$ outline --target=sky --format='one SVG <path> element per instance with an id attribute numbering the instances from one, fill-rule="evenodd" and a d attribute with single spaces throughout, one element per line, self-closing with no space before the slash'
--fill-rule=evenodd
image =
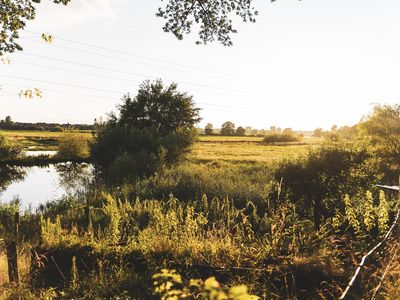
<path id="1" fill-rule="evenodd" d="M 272 3 L 267 0 L 253 0 L 259 13 L 256 24 L 244 23 L 236 19 L 234 24 L 238 31 L 233 37 L 233 47 L 225 47 L 217 43 L 196 46 L 196 35 L 192 34 L 179 41 L 172 34 L 162 32 L 163 20 L 155 16 L 157 8 L 164 3 L 159 0 L 74 0 L 66 7 L 43 0 L 39 6 L 36 19 L 28 23 L 25 31 L 21 32 L 20 43 L 25 51 L 6 56 L 11 60 L 11 65 L 0 65 L 0 120 L 9 114 L 15 121 L 28 122 L 92 123 L 95 118 L 106 117 L 107 113 L 115 110 L 126 92 L 135 95 L 141 82 L 161 78 L 167 85 L 176 81 L 179 90 L 192 95 L 196 105 L 202 109 L 200 127 L 211 122 L 217 129 L 225 121 L 232 121 L 238 126 L 249 126 L 260 129 L 272 126 L 305 130 L 312 130 L 318 127 L 328 129 L 333 125 L 353 125 L 370 112 L 375 104 L 392 104 L 400 102 L 400 4 L 397 0 L 279 0 Z M 43 90 L 43 98 L 25 99 L 18 96 L 20 89 L 36 88 Z M 40 40 L 41 32 L 53 35 L 53 43 L 49 45 Z"/>

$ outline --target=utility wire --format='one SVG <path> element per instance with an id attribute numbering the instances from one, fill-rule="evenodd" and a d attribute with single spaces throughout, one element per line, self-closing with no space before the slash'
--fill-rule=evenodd
<path id="1" fill-rule="evenodd" d="M 138 64 L 153 67 L 158 68 L 175 71 L 175 72 L 179 72 L 196 75 L 199 76 L 205 76 L 223 79 L 227 80 L 228 78 L 220 76 L 221 75 L 214 75 L 202 73 L 199 73 L 188 71 L 176 69 L 165 66 L 157 65 L 149 63 L 137 61 L 135 61 L 124 58 L 114 56 L 100 53 L 92 51 L 80 49 L 72 47 L 65 46 L 61 45 L 53 44 L 50 46 L 53 47 L 60 48 L 87 54 L 95 55 L 116 60 L 122 61 L 126 63 L 128 62 L 134 64 Z M 41 44 L 42 44 L 42 42 L 34 40 L 30 41 Z"/>
<path id="2" fill-rule="evenodd" d="M 165 60 L 136 54 L 129 52 L 111 48 L 105 47 L 100 46 L 85 42 L 78 41 L 57 36 L 54 36 L 54 38 L 71 43 L 80 45 L 88 47 L 121 54 L 138 58 L 159 62 L 172 65 L 193 69 L 203 71 L 209 73 L 213 73 L 231 77 L 239 77 L 239 76 L 231 74 L 208 69 L 190 65 L 180 63 L 172 62 Z M 25 29 L 24 31 L 35 34 L 41 35 L 41 33 L 33 31 L 27 30 Z"/>
<path id="3" fill-rule="evenodd" d="M 100 74 L 98 73 L 93 73 L 74 70 L 59 67 L 53 66 L 49 66 L 41 64 L 34 63 L 17 60 L 13 60 L 13 63 L 28 65 L 29 65 L 42 68 L 50 69 L 79 74 L 102 78 L 117 80 L 119 81 L 132 82 L 132 79 L 118 77 Z M 216 95 L 229 97 L 236 96 L 238 96 L 234 94 L 228 95 L 230 94 L 223 94 L 210 91 L 200 90 L 191 89 L 191 91 Z"/>
<path id="4" fill-rule="evenodd" d="M 57 90 L 53 89 L 43 88 L 44 89 L 40 89 L 44 92 L 52 92 L 61 94 L 72 95 L 89 97 L 106 99 L 110 100 L 110 97 L 94 95 L 78 93 L 61 90 Z M 233 107 L 229 106 L 222 105 L 205 102 L 200 102 L 196 101 L 194 102 L 198 105 L 213 106 L 219 108 L 230 109 L 234 109 Z M 22 85 L 5 83 L 5 85 L 10 86 L 12 86 L 22 88 L 26 88 L 26 86 Z M 6 93 L 9 95 L 14 95 L 16 94 L 10 93 Z M 244 109 L 239 107 L 238 107 L 237 109 Z M 0 91 L 1 92 L 6 92 L 4 91 Z"/>
<path id="5" fill-rule="evenodd" d="M 21 55 L 39 58 L 49 60 L 82 66 L 92 68 L 119 73 L 142 77 L 153 78 L 160 78 L 158 77 L 145 74 L 126 71 L 106 67 L 102 67 L 88 64 L 81 63 L 73 61 L 56 58 L 33 54 L 25 52 L 22 52 Z M 252 95 L 248 91 L 244 91 L 214 86 L 209 85 L 190 82 L 183 81 L 179 81 L 180 83 L 200 87 L 216 89 L 220 90 L 240 93 L 248 95 Z M 174 80 L 164 77 L 161 79 L 168 80 L 174 82 Z M 255 95 L 257 94 L 252 94 Z"/>
<path id="6" fill-rule="evenodd" d="M 43 83 L 56 85 L 69 87 L 83 89 L 96 91 L 107 92 L 105 93 L 124 94 L 119 91 L 113 90 L 102 89 L 91 87 L 86 87 L 72 84 L 60 83 L 52 81 L 48 81 L 44 80 L 30 78 L 17 76 L 0 74 L 0 77 L 3 77 L 17 79 L 31 81 L 39 82 Z"/>

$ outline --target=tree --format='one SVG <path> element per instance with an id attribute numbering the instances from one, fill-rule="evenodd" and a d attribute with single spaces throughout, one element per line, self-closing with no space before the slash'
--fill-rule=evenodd
<path id="1" fill-rule="evenodd" d="M 285 128 L 282 133 L 282 134 L 293 135 L 294 133 L 294 131 L 290 128 Z"/>
<path id="2" fill-rule="evenodd" d="M 19 31 L 26 27 L 26 21 L 35 19 L 36 13 L 36 9 L 35 4 L 41 3 L 41 0 L 0 0 L 0 55 L 7 53 L 11 53 L 17 50 L 22 50 L 22 48 L 17 42 L 19 35 Z M 57 4 L 62 4 L 66 5 L 71 0 L 53 0 L 51 1 Z"/>
<path id="3" fill-rule="evenodd" d="M 245 134 L 245 129 L 241 126 L 239 126 L 236 130 L 236 135 L 239 136 L 244 136 Z"/>
<path id="4" fill-rule="evenodd" d="M 112 114 L 109 120 L 99 131 L 91 148 L 91 154 L 94 161 L 110 178 L 121 179 L 128 177 L 141 177 L 150 175 L 159 170 L 165 165 L 169 165 L 178 161 L 187 151 L 189 147 L 194 141 L 196 132 L 194 125 L 200 120 L 199 111 L 195 106 L 191 96 L 177 91 L 177 84 L 171 84 L 165 88 L 160 79 L 153 82 L 147 81 L 140 85 L 137 96 L 133 98 L 129 95 L 125 95 L 119 108 L 119 116 Z"/>
<path id="5" fill-rule="evenodd" d="M 400 163 L 400 105 L 392 105 L 394 106 L 386 105 L 379 105 L 374 107 L 373 111 L 366 121 L 362 122 L 360 126 L 366 136 L 367 136 L 377 152 L 383 157 L 385 157 L 395 161 L 395 162 Z"/>
<path id="6" fill-rule="evenodd" d="M 213 133 L 213 125 L 210 123 L 208 123 L 205 128 L 205 135 L 212 135 Z"/>
<path id="7" fill-rule="evenodd" d="M 133 98 L 128 94 L 123 97 L 123 103 L 119 106 L 120 114 L 118 122 L 120 126 L 139 129 L 150 128 L 159 134 L 164 135 L 175 131 L 179 128 L 184 129 L 192 129 L 194 125 L 200 121 L 199 113 L 200 109 L 194 107 L 193 97 L 177 91 L 177 84 L 174 83 L 165 88 L 161 80 L 159 79 L 153 82 L 146 80 L 140 86 L 137 96 Z"/>
<path id="8" fill-rule="evenodd" d="M 316 128 L 313 132 L 313 137 L 322 137 L 323 133 L 323 129 L 321 128 Z"/>
<path id="9" fill-rule="evenodd" d="M 187 0 L 160 0 L 165 4 L 157 10 L 156 16 L 165 19 L 166 22 L 163 28 L 165 32 L 170 32 L 176 37 L 181 40 L 185 34 L 189 34 L 193 27 L 199 26 L 198 38 L 197 44 L 212 42 L 216 40 L 226 46 L 232 46 L 231 34 L 238 32 L 233 26 L 231 16 L 237 16 L 245 22 L 255 22 L 255 18 L 258 14 L 257 10 L 253 7 L 253 0 L 239 0 L 233 1 L 229 0 L 213 1 Z M 22 48 L 17 42 L 20 30 L 25 28 L 26 22 L 35 18 L 36 14 L 36 9 L 35 4 L 39 4 L 42 0 L 0 0 L 0 55 L 7 53 L 11 53 Z M 67 4 L 72 0 L 48 0 L 58 4 Z"/>
<path id="10" fill-rule="evenodd" d="M 235 124 L 229 121 L 228 121 L 224 123 L 223 122 L 221 129 L 221 135 L 228 136 L 236 135 L 235 134 Z"/>
<path id="11" fill-rule="evenodd" d="M 204 1 L 196 0 L 192 1 L 186 0 L 169 0 L 164 7 L 159 8 L 157 16 L 165 19 L 164 31 L 173 33 L 178 39 L 182 39 L 184 34 L 189 34 L 194 24 L 198 24 L 200 27 L 198 44 L 212 42 L 217 40 L 227 47 L 232 45 L 230 34 L 238 32 L 233 27 L 230 17 L 231 14 L 237 15 L 245 22 L 255 22 L 255 17 L 258 13 L 252 5 L 253 0 L 241 0 L 233 1 L 229 0 L 213 1 Z"/>

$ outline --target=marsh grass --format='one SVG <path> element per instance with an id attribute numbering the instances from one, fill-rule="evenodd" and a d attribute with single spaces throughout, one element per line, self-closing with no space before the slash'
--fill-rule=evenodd
<path id="1" fill-rule="evenodd" d="M 35 131 L 5 131 L 0 131 L 0 132 L 5 135 L 8 140 L 14 145 L 25 149 L 44 150 L 57 150 L 59 141 L 63 136 L 65 132 Z M 79 131 L 72 131 L 87 139 L 91 139 L 93 135 L 89 132 Z"/>

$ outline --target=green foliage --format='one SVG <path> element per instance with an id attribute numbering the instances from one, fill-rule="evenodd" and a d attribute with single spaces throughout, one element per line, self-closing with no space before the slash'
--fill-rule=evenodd
<path id="1" fill-rule="evenodd" d="M 18 147 L 11 146 L 4 135 L 0 134 L 0 161 L 4 161 L 16 159 L 21 153 L 23 151 Z"/>
<path id="2" fill-rule="evenodd" d="M 235 135 L 235 124 L 229 121 L 226 122 L 222 124 L 220 134 L 224 136 L 231 136 Z"/>
<path id="3" fill-rule="evenodd" d="M 214 126 L 210 123 L 208 123 L 205 128 L 204 131 L 205 135 L 212 135 L 214 130 L 213 127 Z"/>
<path id="4" fill-rule="evenodd" d="M 379 193 L 379 197 L 378 216 L 378 226 L 379 232 L 380 232 L 382 236 L 388 229 L 389 216 L 388 211 L 389 210 L 388 203 L 385 196 L 384 192 L 381 190 Z"/>
<path id="5" fill-rule="evenodd" d="M 39 0 L 15 0 L 11 1 L 3 0 L 0 3 L 0 56 L 7 52 L 11 53 L 17 50 L 22 50 L 22 47 L 16 42 L 19 37 L 19 31 L 25 28 L 26 24 L 26 21 L 35 19 L 36 13 L 36 9 L 35 5 L 41 1 Z M 61 3 L 65 5 L 71 0 L 54 0 L 51 2 L 57 3 Z"/>
<path id="6" fill-rule="evenodd" d="M 244 136 L 245 134 L 245 129 L 243 127 L 239 126 L 236 130 L 236 135 L 239 136 Z"/>
<path id="7" fill-rule="evenodd" d="M 14 214 L 19 211 L 19 204 L 17 201 L 13 201 L 13 202 L 5 204 L 0 203 L 0 240 L 11 241 L 14 236 Z"/>
<path id="8" fill-rule="evenodd" d="M 293 142 L 297 142 L 301 141 L 301 137 L 293 132 L 291 131 L 284 131 L 281 133 L 276 132 L 270 133 L 268 134 L 264 137 L 263 142 L 268 144 L 273 143 L 282 143 Z"/>
<path id="9" fill-rule="evenodd" d="M 232 25 L 231 14 L 239 16 L 244 22 L 255 22 L 255 16 L 259 14 L 254 8 L 251 0 L 241 0 L 233 3 L 229 0 L 220 1 L 212 5 L 206 5 L 200 2 L 183 1 L 177 0 L 168 0 L 164 7 L 159 8 L 157 16 L 165 19 L 164 31 L 173 33 L 178 39 L 182 39 L 184 34 L 190 33 L 194 25 L 199 25 L 200 29 L 198 34 L 199 36 L 198 44 L 212 42 L 217 39 L 223 45 L 228 46 L 232 45 L 230 34 L 237 32 Z"/>
<path id="10" fill-rule="evenodd" d="M 85 137 L 79 134 L 75 133 L 64 133 L 59 140 L 59 145 L 58 149 L 57 156 L 64 159 L 74 160 L 79 159 L 86 159 L 89 155 L 88 141 Z"/>
<path id="11" fill-rule="evenodd" d="M 223 198 L 226 196 L 233 200 L 238 207 L 244 207 L 250 198 L 258 207 L 264 207 L 266 203 L 265 201 L 269 192 L 272 178 L 273 180 L 270 164 L 258 163 L 243 163 L 213 162 L 202 164 L 191 162 L 184 162 L 148 178 L 140 181 L 134 186 L 129 187 L 133 192 L 144 199 L 154 198 L 157 199 L 166 198 L 171 192 L 182 201 L 199 200 L 205 194 L 210 198 L 216 197 Z"/>
<path id="12" fill-rule="evenodd" d="M 160 273 L 154 274 L 152 277 L 154 288 L 154 294 L 159 296 L 161 300 L 186 299 L 196 299 L 201 295 L 201 299 L 208 300 L 254 300 L 259 299 L 259 297 L 248 294 L 248 288 L 244 285 L 234 286 L 228 289 L 222 287 L 215 277 L 210 277 L 204 281 L 197 279 L 191 279 L 188 286 L 184 285 L 181 276 L 174 270 L 162 269 Z"/>
<path id="13" fill-rule="evenodd" d="M 360 223 L 357 218 L 357 216 L 350 199 L 349 195 L 345 195 L 344 199 L 345 209 L 345 215 L 347 219 L 349 224 L 356 234 L 359 235 L 361 231 L 360 224 Z"/>
<path id="14" fill-rule="evenodd" d="M 375 225 L 375 220 L 373 204 L 373 200 L 372 193 L 369 191 L 367 191 L 365 196 L 364 207 L 363 222 L 367 232 L 371 232 L 372 229 Z"/>
<path id="15" fill-rule="evenodd" d="M 100 165 L 109 176 L 107 177 L 125 178 L 129 175 L 134 178 L 151 175 L 165 166 L 173 164 L 183 157 L 190 145 L 194 142 L 195 134 L 194 124 L 200 120 L 198 115 L 199 109 L 195 107 L 192 98 L 185 93 L 178 92 L 176 83 L 164 88 L 162 81 L 158 80 L 152 83 L 145 81 L 140 87 L 137 95 L 134 99 L 127 95 L 123 98 L 123 102 L 120 106 L 119 117 L 112 117 L 108 123 L 99 131 L 91 148 L 91 154 L 96 164 Z"/>
<path id="16" fill-rule="evenodd" d="M 372 144 L 379 155 L 400 164 L 400 105 L 392 105 L 394 106 L 385 105 L 381 106 L 379 105 L 374 107 L 373 111 L 366 121 L 362 122 L 360 126 L 364 133 L 369 139 Z"/>
<path id="17" fill-rule="evenodd" d="M 339 207 L 343 208 L 344 203 L 339 201 L 341 195 L 350 194 L 354 195 L 375 185 L 379 182 L 382 177 L 378 166 L 378 162 L 366 148 L 359 148 L 352 144 L 340 142 L 328 142 L 317 148 L 310 149 L 308 155 L 296 160 L 291 160 L 281 163 L 276 172 L 275 177 L 277 181 L 283 178 L 283 192 L 290 201 L 297 204 L 299 212 L 304 216 L 313 219 L 314 223 L 317 228 L 321 225 L 323 218 L 332 218 L 336 209 Z"/>

